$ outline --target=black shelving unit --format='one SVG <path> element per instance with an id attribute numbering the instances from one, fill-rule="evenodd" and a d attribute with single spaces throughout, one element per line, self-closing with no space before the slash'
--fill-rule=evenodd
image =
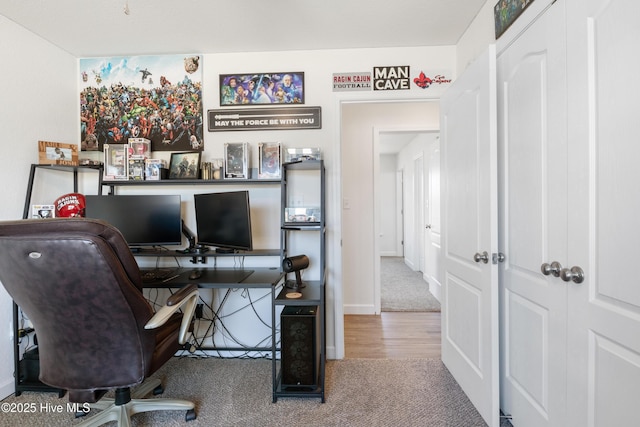
<path id="1" fill-rule="evenodd" d="M 20 345 L 20 340 L 30 334 L 34 334 L 34 342 L 37 331 L 26 332 L 19 327 L 20 309 L 18 305 L 14 303 L 13 308 L 14 350 L 14 361 L 15 395 L 19 396 L 23 391 L 47 391 L 58 392 L 59 396 L 63 396 L 66 391 L 48 386 L 38 380 L 39 364 L 37 346 L 33 347 L 26 355 L 21 354 Z M 73 192 L 78 192 L 78 179 L 81 174 L 88 173 L 97 175 L 98 185 L 98 194 L 102 193 L 102 166 L 74 166 L 43 164 L 31 164 L 22 219 L 30 218 L 33 187 L 39 171 L 46 173 L 54 171 L 71 174 Z"/>
<path id="2" fill-rule="evenodd" d="M 308 384 L 285 384 L 283 380 L 284 376 L 282 363 L 283 353 L 289 349 L 282 347 L 283 333 L 280 334 L 281 344 L 281 360 L 279 364 L 275 354 L 276 344 L 276 331 L 273 331 L 273 341 L 274 353 L 272 359 L 273 389 L 273 403 L 280 397 L 291 397 L 320 398 L 323 403 L 325 399 L 325 374 L 326 356 L 325 305 L 326 269 L 325 259 L 326 246 L 325 205 L 325 169 L 323 160 L 307 160 L 298 162 L 285 163 L 282 167 L 281 194 L 281 262 L 287 257 L 295 255 L 290 253 L 290 240 L 295 233 L 313 233 L 317 234 L 319 249 L 318 259 L 314 260 L 319 263 L 319 278 L 315 280 L 303 280 L 304 287 L 292 290 L 301 294 L 298 298 L 291 298 L 287 295 L 293 291 L 285 286 L 274 299 L 273 306 L 284 306 L 283 311 L 288 307 L 299 307 L 301 313 L 317 307 L 316 321 L 318 322 L 317 328 L 313 326 L 314 333 L 320 334 L 314 341 L 318 344 L 312 346 L 314 351 L 313 358 L 315 380 Z M 297 173 L 303 171 L 310 171 L 316 174 L 319 182 L 317 188 L 306 188 L 304 193 L 318 192 L 320 204 L 318 218 L 309 218 L 294 222 L 289 221 L 285 214 L 287 208 L 289 195 L 293 188 L 292 177 Z M 272 322 L 275 324 L 275 313 Z M 285 274 L 285 284 L 288 279 Z"/>

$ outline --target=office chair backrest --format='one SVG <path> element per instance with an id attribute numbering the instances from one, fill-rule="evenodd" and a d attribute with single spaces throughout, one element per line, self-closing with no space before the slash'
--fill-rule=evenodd
<path id="1" fill-rule="evenodd" d="M 102 221 L 79 218 L 28 220 L 0 222 L 0 281 L 32 322 L 37 335 L 40 358 L 40 378 L 42 382 L 58 388 L 72 390 L 91 390 L 115 387 L 127 387 L 140 383 L 147 373 L 154 348 L 155 336 L 153 330 L 144 330 L 144 325 L 153 315 L 152 308 L 141 293 L 141 276 L 135 260 L 126 242 L 118 230 Z"/>

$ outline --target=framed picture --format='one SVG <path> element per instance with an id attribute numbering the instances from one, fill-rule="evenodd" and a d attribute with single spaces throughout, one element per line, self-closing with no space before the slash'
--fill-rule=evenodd
<path id="1" fill-rule="evenodd" d="M 248 151 L 249 149 L 248 143 L 225 143 L 224 148 L 224 179 L 248 179 L 248 167 L 249 169 L 248 161 L 249 155 Z"/>
<path id="2" fill-rule="evenodd" d="M 259 158 L 258 171 L 258 178 L 263 179 L 280 179 L 281 175 L 281 167 L 282 161 L 281 144 L 277 142 L 275 143 L 258 143 L 259 150 L 258 154 Z"/>
<path id="3" fill-rule="evenodd" d="M 183 153 L 172 153 L 170 163 L 169 179 L 198 179 L 200 164 L 200 160 L 201 152 L 185 152 Z"/>
<path id="4" fill-rule="evenodd" d="M 70 144 L 45 141 L 38 141 L 39 157 L 39 163 L 44 164 L 67 165 L 74 166 L 78 165 L 78 146 L 74 144 Z"/>
<path id="5" fill-rule="evenodd" d="M 104 154 L 104 172 L 103 179 L 107 181 L 110 180 L 128 180 L 128 158 L 129 148 L 128 144 L 104 144 L 103 148 Z"/>
<path id="6" fill-rule="evenodd" d="M 79 58 L 79 76 L 78 86 L 80 91 L 79 120 L 81 143 L 81 151 L 101 151 L 105 143 L 110 144 L 127 143 L 129 138 L 144 138 L 150 140 L 152 151 L 200 151 L 204 149 L 203 130 L 203 107 L 201 94 L 203 79 L 202 55 L 184 54 Z M 97 111 L 108 111 L 109 121 Z M 126 126 L 117 126 L 116 123 L 126 123 Z"/>
<path id="7" fill-rule="evenodd" d="M 304 72 L 277 72 L 273 73 L 254 73 L 220 74 L 220 106 L 226 106 L 278 104 L 304 104 Z"/>
<path id="8" fill-rule="evenodd" d="M 497 40 L 511 25 L 534 0 L 499 0 L 497 4 L 494 7 L 495 36 Z"/>

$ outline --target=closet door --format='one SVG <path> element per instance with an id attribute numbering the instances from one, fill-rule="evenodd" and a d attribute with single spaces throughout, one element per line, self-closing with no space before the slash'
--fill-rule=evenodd
<path id="1" fill-rule="evenodd" d="M 498 268 L 492 261 L 492 253 L 497 252 L 497 178 L 495 76 L 495 48 L 491 47 L 454 82 L 441 99 L 441 108 L 442 224 L 443 283 L 442 288 L 442 360 L 490 427 L 497 427 L 499 423 L 498 354 Z"/>
<path id="2" fill-rule="evenodd" d="M 640 288 L 637 269 L 640 258 L 640 119 L 638 104 L 640 89 L 638 44 L 640 40 L 640 3 L 636 0 L 567 0 L 568 24 L 568 56 L 570 113 L 569 118 L 569 222 L 569 255 L 567 267 L 580 267 L 584 272 L 583 283 L 567 282 L 569 292 L 568 359 L 568 426 L 622 426 L 639 425 L 638 406 L 640 402 Z"/>
<path id="3" fill-rule="evenodd" d="M 512 418 L 515 427 L 564 425 L 566 400 L 566 329 L 567 285 L 559 278 L 560 266 L 565 267 L 567 256 L 567 104 L 565 62 L 564 3 L 559 1 L 551 6 L 522 34 L 498 56 L 498 112 L 500 171 L 500 249 L 507 257 L 500 265 L 501 285 L 501 409 Z"/>

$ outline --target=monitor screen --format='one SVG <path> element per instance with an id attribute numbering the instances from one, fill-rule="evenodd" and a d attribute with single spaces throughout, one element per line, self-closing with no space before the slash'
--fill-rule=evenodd
<path id="1" fill-rule="evenodd" d="M 252 240 L 249 195 L 249 191 L 237 191 L 220 193 L 200 194 L 194 195 L 198 244 L 216 247 L 218 252 L 227 252 L 239 249 L 244 250 L 252 250 Z"/>
<path id="2" fill-rule="evenodd" d="M 181 200 L 179 195 L 108 195 L 104 196 L 88 195 L 86 199 L 85 216 L 89 218 L 102 219 L 119 229 L 130 246 L 145 246 L 178 245 L 182 244 L 181 211 Z"/>

